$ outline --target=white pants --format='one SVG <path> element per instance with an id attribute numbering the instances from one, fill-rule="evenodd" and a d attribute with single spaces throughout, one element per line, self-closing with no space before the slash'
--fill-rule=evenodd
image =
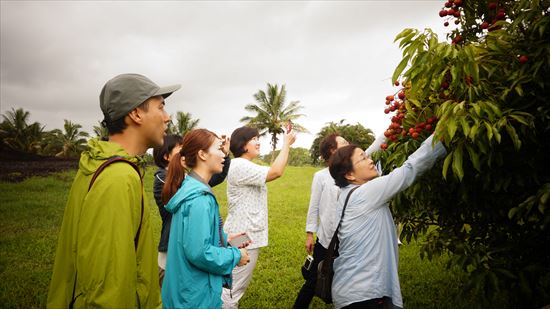
<path id="1" fill-rule="evenodd" d="M 246 266 L 235 267 L 232 272 L 232 287 L 231 291 L 228 289 L 223 288 L 222 295 L 223 309 L 237 309 L 239 300 L 241 299 L 249 284 L 252 277 L 252 274 L 257 262 L 259 254 L 260 248 L 248 250 L 248 254 L 250 258 L 250 262 Z"/>

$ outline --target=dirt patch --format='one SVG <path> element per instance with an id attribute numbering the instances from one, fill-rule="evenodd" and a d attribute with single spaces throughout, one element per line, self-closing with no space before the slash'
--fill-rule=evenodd
<path id="1" fill-rule="evenodd" d="M 78 168 L 78 159 L 64 159 L 52 157 L 48 157 L 31 154 L 22 153 L 5 148 L 0 150 L 0 181 L 9 182 L 19 182 L 29 177 L 36 176 L 46 176 L 50 174 L 60 172 L 65 170 Z"/>

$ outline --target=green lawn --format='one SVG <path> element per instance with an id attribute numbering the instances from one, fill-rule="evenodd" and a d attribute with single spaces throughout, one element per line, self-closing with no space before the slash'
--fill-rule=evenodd
<path id="1" fill-rule="evenodd" d="M 0 183 L 0 305 L 6 308 L 31 308 L 44 307 L 55 253 L 58 232 L 62 219 L 66 197 L 75 171 L 44 177 L 35 177 L 20 183 Z M 300 269 L 306 254 L 304 247 L 305 225 L 312 175 L 318 169 L 310 167 L 289 167 L 281 179 L 268 184 L 269 196 L 269 247 L 263 248 L 249 289 L 241 301 L 241 308 L 290 308 L 303 282 Z M 445 269 L 446 256 L 430 261 L 419 259 L 419 245 L 414 242 L 400 246 L 400 278 L 405 308 L 470 308 L 475 306 L 475 302 L 457 298 L 464 281 L 464 275 L 458 271 Z M 160 219 L 152 195 L 152 167 L 145 180 L 153 222 L 153 232 L 157 239 L 160 231 Z M 214 189 L 220 203 L 222 215 L 226 215 L 226 204 L 225 183 Z M 312 308 L 331 308 L 315 298 Z"/>

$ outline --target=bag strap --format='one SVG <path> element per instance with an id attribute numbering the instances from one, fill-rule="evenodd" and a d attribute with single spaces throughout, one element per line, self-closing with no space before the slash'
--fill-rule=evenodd
<path id="1" fill-rule="evenodd" d="M 140 221 L 136 235 L 134 239 L 134 245 L 137 252 L 137 248 L 143 219 L 144 206 L 143 187 L 143 180 L 139 169 L 137 165 L 130 161 L 122 157 L 118 156 L 114 156 L 109 158 L 104 162 L 100 165 L 93 175 L 88 188 L 88 192 L 90 191 L 95 181 L 101 172 L 108 166 L 114 163 L 119 162 L 124 162 L 130 165 L 137 172 L 140 179 L 141 185 L 141 208 Z M 69 304 L 70 309 L 74 308 L 74 304 L 76 300 L 75 293 L 76 289 L 77 277 L 77 273 L 75 270 L 75 276 L 73 285 L 72 298 Z"/>
<path id="2" fill-rule="evenodd" d="M 138 243 L 143 219 L 144 208 L 143 185 L 143 180 L 139 169 L 137 165 L 130 161 L 122 157 L 118 156 L 114 156 L 109 158 L 104 162 L 100 165 L 93 175 L 88 188 L 88 192 L 90 191 L 95 181 L 100 174 L 105 168 L 114 163 L 119 162 L 124 162 L 130 165 L 137 172 L 140 179 L 141 185 L 141 203 L 140 222 L 134 240 L 135 250 L 137 250 Z"/>
<path id="3" fill-rule="evenodd" d="M 351 195 L 354 191 L 360 187 L 361 186 L 357 186 L 352 189 L 351 189 L 346 198 L 345 201 L 340 220 L 327 249 L 327 254 L 325 259 L 331 260 L 334 255 L 334 251 L 338 250 L 339 245 L 338 232 L 340 227 L 343 220 L 344 214 L 346 208 Z M 328 263 L 324 262 L 322 266 L 322 270 L 324 271 L 329 267 Z"/>
<path id="4" fill-rule="evenodd" d="M 219 219 L 217 223 L 216 221 L 214 224 L 218 224 L 219 244 L 219 247 L 226 247 L 224 240 L 223 233 L 223 220 L 220 214 L 219 209 L 219 205 L 215 196 L 214 196 L 209 192 L 205 191 L 204 190 L 203 195 L 211 195 L 214 199 L 215 200 L 217 205 L 218 205 L 217 210 L 217 214 Z"/>

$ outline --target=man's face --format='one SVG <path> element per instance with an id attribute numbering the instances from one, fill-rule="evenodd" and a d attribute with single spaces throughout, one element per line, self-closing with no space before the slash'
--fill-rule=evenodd
<path id="1" fill-rule="evenodd" d="M 167 126 L 170 120 L 170 116 L 164 109 L 164 98 L 161 96 L 156 96 L 148 99 L 149 103 L 148 109 L 146 110 L 141 109 L 142 116 L 144 120 L 141 128 L 143 135 L 146 139 L 147 145 L 149 147 L 155 147 L 163 145 L 163 140 Z"/>

